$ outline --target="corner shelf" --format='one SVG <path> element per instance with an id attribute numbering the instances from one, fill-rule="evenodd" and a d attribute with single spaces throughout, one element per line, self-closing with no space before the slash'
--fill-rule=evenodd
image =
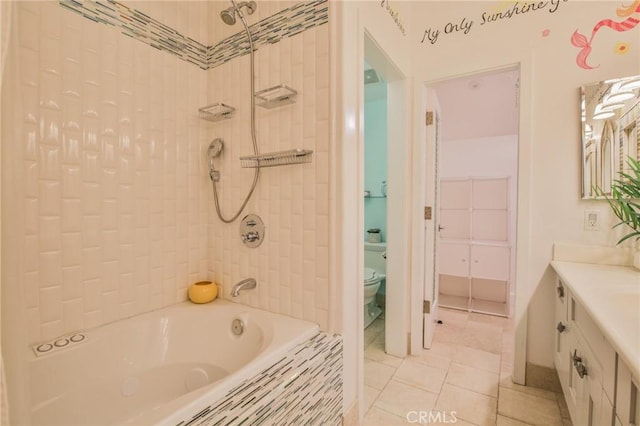
<path id="1" fill-rule="evenodd" d="M 265 108 L 269 109 L 284 105 L 293 103 L 296 101 L 297 91 L 283 84 L 259 91 L 254 94 L 257 101 L 256 105 Z"/>
<path id="2" fill-rule="evenodd" d="M 235 108 L 222 103 L 216 103 L 200 108 L 199 109 L 199 118 L 209 121 L 216 122 L 224 119 L 228 119 L 232 117 L 235 110 Z"/>
<path id="3" fill-rule="evenodd" d="M 268 167 L 286 165 L 307 163 L 311 162 L 312 150 L 296 149 L 281 151 L 262 154 L 249 156 L 244 156 L 240 157 L 241 163 L 241 167 L 246 168 Z"/>

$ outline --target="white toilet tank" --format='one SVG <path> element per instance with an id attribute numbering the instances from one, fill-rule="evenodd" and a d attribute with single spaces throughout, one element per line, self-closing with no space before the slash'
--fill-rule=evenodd
<path id="1" fill-rule="evenodd" d="M 383 256 L 386 256 L 386 242 L 375 243 L 364 242 L 364 266 L 375 270 L 378 275 L 386 276 L 386 260 Z"/>

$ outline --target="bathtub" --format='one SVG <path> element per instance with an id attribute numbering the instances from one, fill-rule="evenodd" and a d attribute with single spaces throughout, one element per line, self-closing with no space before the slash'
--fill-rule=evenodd
<path id="1" fill-rule="evenodd" d="M 145 425 L 178 423 L 180 418 L 198 411 L 202 406 L 222 398 L 229 389 L 279 360 L 287 351 L 317 334 L 319 330 L 316 324 L 279 315 L 222 300 L 217 300 L 210 304 L 196 305 L 186 302 L 96 328 L 85 332 L 77 333 L 35 346 L 29 356 L 32 425 L 103 425 L 126 424 Z M 240 319 L 244 325 L 242 335 L 233 334 L 232 327 L 233 319 Z"/>

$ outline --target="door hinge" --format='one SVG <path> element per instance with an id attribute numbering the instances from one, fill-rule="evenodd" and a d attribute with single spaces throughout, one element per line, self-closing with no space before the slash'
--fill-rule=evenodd
<path id="1" fill-rule="evenodd" d="M 423 314 L 427 314 L 430 313 L 430 301 L 425 300 L 424 302 L 423 300 Z"/>
<path id="2" fill-rule="evenodd" d="M 425 123 L 428 127 L 429 126 L 433 124 L 433 111 L 426 111 Z"/>
<path id="3" fill-rule="evenodd" d="M 431 220 L 432 218 L 432 207 L 430 206 L 426 206 L 424 209 L 424 219 L 427 220 Z"/>

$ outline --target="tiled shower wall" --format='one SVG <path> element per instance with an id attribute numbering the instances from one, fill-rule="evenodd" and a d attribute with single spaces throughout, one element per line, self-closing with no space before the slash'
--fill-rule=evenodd
<path id="1" fill-rule="evenodd" d="M 185 300 L 188 283 L 209 278 L 223 284 L 227 297 L 232 284 L 251 275 L 258 279 L 258 290 L 241 295 L 239 301 L 276 312 L 316 321 L 325 329 L 329 328 L 328 234 L 329 230 L 329 96 L 328 25 L 305 29 L 311 23 L 304 15 L 303 29 L 279 30 L 280 42 L 260 46 L 256 54 L 256 90 L 285 83 L 299 91 L 297 103 L 272 110 L 257 110 L 260 152 L 297 148 L 314 149 L 312 164 L 263 169 L 255 195 L 245 212 L 260 213 L 267 225 L 266 241 L 260 248 L 251 250 L 239 243 L 238 222 L 226 226 L 215 217 L 204 152 L 212 137 L 224 137 L 226 149 L 220 161 L 222 210 L 228 213 L 236 209 L 248 189 L 253 169 L 239 169 L 238 156 L 252 153 L 249 130 L 249 55 L 241 56 L 208 71 L 125 35 L 119 29 L 83 17 L 54 2 L 19 2 L 16 7 L 19 81 L 5 82 L 20 87 L 14 104 L 21 112 L 19 142 L 3 145 L 3 154 L 12 159 L 9 174 L 17 180 L 11 192 L 3 194 L 4 206 L 12 205 L 10 229 L 20 242 L 16 264 L 11 265 L 11 283 L 21 289 L 28 341 L 33 343 L 80 329 L 85 329 Z M 241 30 L 240 22 L 233 28 L 220 24 L 217 9 L 206 2 L 135 2 L 141 12 L 203 44 Z M 197 118 L 197 108 L 218 101 L 237 107 L 235 118 L 219 123 L 207 123 Z M 251 25 L 296 3 L 286 2 L 258 2 L 259 12 L 248 18 Z"/>
<path id="2" fill-rule="evenodd" d="M 265 239 L 259 248 L 247 248 L 241 243 L 238 223 L 224 224 L 216 217 L 211 192 L 209 196 L 209 275 L 224 287 L 225 297 L 229 297 L 230 288 L 241 279 L 253 277 L 258 281 L 257 289 L 241 293 L 237 300 L 263 309 L 317 322 L 325 330 L 329 329 L 329 36 L 328 25 L 321 25 L 296 35 L 259 48 L 256 53 L 256 91 L 285 83 L 299 92 L 296 103 L 272 109 L 256 108 L 257 137 L 260 153 L 299 148 L 315 150 L 311 163 L 261 169 L 257 190 L 240 218 L 249 213 L 258 214 L 266 224 Z M 216 167 L 222 172 L 219 187 L 222 212 L 228 217 L 238 209 L 251 185 L 254 170 L 240 168 L 239 156 L 253 154 L 250 132 L 250 58 L 246 55 L 210 70 L 208 77 L 208 103 L 222 102 L 237 108 L 234 118 L 209 124 L 211 138 L 223 138 L 225 146 L 222 158 L 216 160 Z M 258 2 L 259 9 L 265 3 Z"/>
<path id="3" fill-rule="evenodd" d="M 206 71 L 119 33 L 114 28 L 99 24 L 67 10 L 55 2 L 17 2 L 20 82 L 4 82 L 19 85 L 20 99 L 15 99 L 15 106 L 22 104 L 21 136 L 19 141 L 3 142 L 3 156 L 11 159 L 12 174 L 17 177 L 11 194 L 4 193 L 3 206 L 11 205 L 18 220 L 10 225 L 20 237 L 19 264 L 13 266 L 16 278 L 9 284 L 21 286 L 29 342 L 35 342 L 80 329 L 85 329 L 184 300 L 188 283 L 207 277 L 207 220 L 209 196 L 205 182 L 206 170 L 201 150 L 208 137 L 196 110 L 206 102 Z M 150 12 L 187 24 L 191 37 L 206 38 L 206 2 L 158 2 Z"/>

